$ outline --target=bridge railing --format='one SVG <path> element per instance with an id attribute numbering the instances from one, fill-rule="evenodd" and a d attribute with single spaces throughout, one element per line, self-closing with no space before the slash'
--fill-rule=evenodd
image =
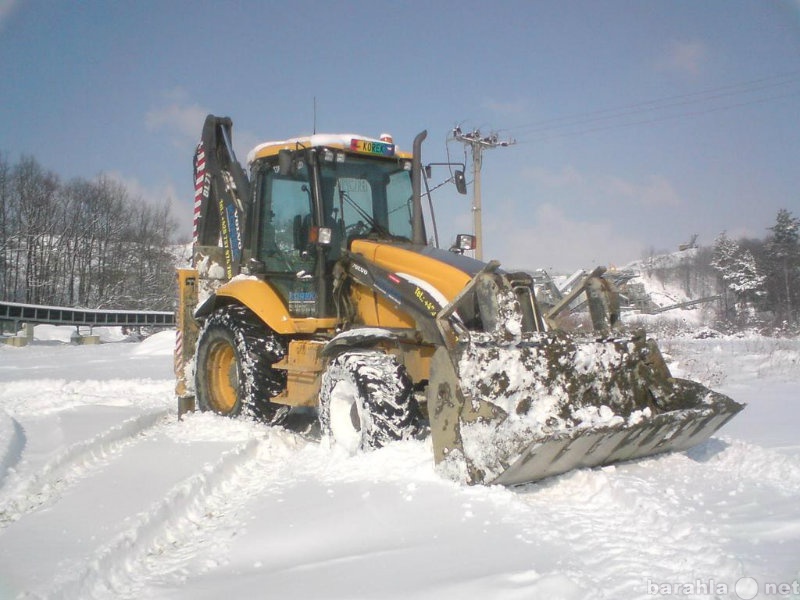
<path id="1" fill-rule="evenodd" d="M 21 323 L 84 326 L 122 326 L 131 327 L 138 326 L 175 327 L 175 314 L 170 311 L 150 311 L 90 309 L 35 305 L 0 301 L 0 321 L 11 322 L 18 328 Z"/>

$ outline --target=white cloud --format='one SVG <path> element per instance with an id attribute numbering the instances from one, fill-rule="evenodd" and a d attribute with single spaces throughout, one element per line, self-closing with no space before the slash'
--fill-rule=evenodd
<path id="1" fill-rule="evenodd" d="M 524 178 L 550 191 L 556 190 L 577 199 L 586 199 L 608 205 L 612 204 L 653 207 L 675 207 L 683 204 L 683 200 L 670 182 L 661 175 L 649 175 L 645 181 L 637 181 L 613 175 L 597 175 L 584 173 L 569 165 L 556 170 L 550 170 L 539 167 L 526 168 L 522 173 Z"/>
<path id="2" fill-rule="evenodd" d="M 209 111 L 197 104 L 186 102 L 186 93 L 178 88 L 165 94 L 165 105 L 147 111 L 145 118 L 145 122 L 148 129 L 152 131 L 165 131 L 179 143 L 196 142 L 199 138 L 205 118 Z"/>
<path id="3" fill-rule="evenodd" d="M 6 21 L 13 12 L 16 7 L 21 3 L 19 0 L 0 0 L 0 29 L 2 29 Z"/>
<path id="4" fill-rule="evenodd" d="M 682 205 L 683 201 L 668 180 L 660 176 L 653 175 L 644 183 L 638 183 L 616 177 L 606 177 L 598 186 L 598 191 L 614 200 L 621 201 L 626 204 L 636 204 L 649 207 L 674 207 Z"/>
<path id="5" fill-rule="evenodd" d="M 545 200 L 533 204 L 512 202 L 496 213 L 485 211 L 486 248 L 490 248 L 491 258 L 499 258 L 507 267 L 528 269 L 541 268 L 568 273 L 579 268 L 590 269 L 600 265 L 619 266 L 640 258 L 643 252 L 651 243 L 634 224 L 642 220 L 652 220 L 654 212 L 663 209 L 671 210 L 685 203 L 668 179 L 659 175 L 646 175 L 635 179 L 606 174 L 585 173 L 571 164 L 557 169 L 530 167 L 523 172 L 528 197 Z"/>
<path id="6" fill-rule="evenodd" d="M 189 144 L 193 145 L 199 142 L 206 116 L 212 112 L 205 107 L 188 101 L 188 95 L 183 89 L 178 88 L 165 92 L 163 105 L 153 108 L 145 114 L 145 123 L 149 131 L 162 132 L 170 136 L 174 145 L 182 148 Z M 262 141 L 248 131 L 234 127 L 233 136 L 234 147 L 239 161 L 244 165 L 248 151 Z"/>
<path id="7" fill-rule="evenodd" d="M 501 101 L 490 99 L 483 103 L 485 107 L 495 113 L 505 116 L 516 116 L 524 114 L 527 112 L 527 102 L 523 100 L 511 100 L 505 99 Z"/>
<path id="8" fill-rule="evenodd" d="M 671 42 L 664 55 L 658 62 L 658 67 L 662 69 L 694 76 L 699 75 L 702 71 L 708 58 L 708 48 L 703 42 L 695 40 L 676 40 Z"/>
<path id="9" fill-rule="evenodd" d="M 140 199 L 145 203 L 155 205 L 163 204 L 167 200 L 174 205 L 178 196 L 174 187 L 171 183 L 161 186 L 147 186 L 134 177 L 128 177 L 117 171 L 105 172 L 103 176 L 116 182 L 123 186 L 131 197 L 135 199 Z"/>
<path id="10" fill-rule="evenodd" d="M 575 167 L 569 165 L 554 171 L 539 167 L 529 167 L 523 170 L 523 177 L 550 189 L 577 188 L 582 188 L 586 186 L 586 179 L 584 175 L 578 171 Z"/>
<path id="11" fill-rule="evenodd" d="M 616 232 L 613 219 L 586 221 L 570 219 L 561 208 L 550 204 L 544 204 L 537 207 L 528 224 L 520 224 L 519 218 L 512 229 L 507 224 L 501 229 L 502 235 L 492 236 L 493 253 L 509 268 L 535 269 L 543 268 L 549 271 L 569 273 L 579 268 L 590 269 L 601 265 L 609 267 L 618 266 L 639 258 L 646 244 L 640 240 L 632 239 L 628 232 L 623 236 Z"/>

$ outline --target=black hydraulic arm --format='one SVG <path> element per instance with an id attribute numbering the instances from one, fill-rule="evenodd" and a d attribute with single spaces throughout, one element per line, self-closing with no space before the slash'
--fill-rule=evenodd
<path id="1" fill-rule="evenodd" d="M 195 194 L 193 238 L 194 246 L 219 246 L 223 247 L 225 275 L 229 278 L 238 275 L 245 229 L 246 205 L 250 198 L 250 185 L 246 173 L 236 158 L 232 144 L 232 122 L 230 118 L 207 115 L 200 140 L 194 158 Z"/>

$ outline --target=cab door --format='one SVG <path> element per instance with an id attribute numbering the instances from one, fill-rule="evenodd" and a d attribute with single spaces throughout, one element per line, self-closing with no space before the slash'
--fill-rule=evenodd
<path id="1" fill-rule="evenodd" d="M 257 167 L 254 212 L 255 229 L 253 236 L 255 242 L 253 256 L 258 262 L 261 273 L 276 289 L 284 300 L 291 316 L 300 318 L 320 316 L 317 269 L 318 253 L 316 248 L 309 240 L 313 210 L 309 166 L 305 160 L 296 160 L 290 173 L 282 174 L 276 164 L 266 161 Z"/>

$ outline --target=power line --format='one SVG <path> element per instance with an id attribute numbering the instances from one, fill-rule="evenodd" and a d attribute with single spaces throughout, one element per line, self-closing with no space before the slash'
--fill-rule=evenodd
<path id="1" fill-rule="evenodd" d="M 712 107 L 704 110 L 684 112 L 631 122 L 629 119 L 639 115 L 710 102 L 721 99 L 747 95 L 770 90 L 800 82 L 800 71 L 782 74 L 718 87 L 687 94 L 675 95 L 612 108 L 602 109 L 513 126 L 506 129 L 523 135 L 540 134 L 535 139 L 546 139 L 623 127 L 731 109 L 793 96 L 798 93 L 779 94 L 747 101 Z M 604 122 L 609 124 L 598 127 L 574 132 L 564 132 L 565 129 Z M 551 131 L 556 131 L 554 135 L 545 135 Z"/>
<path id="2" fill-rule="evenodd" d="M 762 98 L 744 102 L 709 108 L 701 110 L 685 112 L 640 120 L 617 123 L 575 131 L 547 133 L 517 142 L 523 144 L 560 138 L 584 135 L 590 133 L 650 124 L 671 120 L 729 110 L 742 107 L 755 105 L 782 99 L 800 96 L 800 91 L 781 95 Z"/>

